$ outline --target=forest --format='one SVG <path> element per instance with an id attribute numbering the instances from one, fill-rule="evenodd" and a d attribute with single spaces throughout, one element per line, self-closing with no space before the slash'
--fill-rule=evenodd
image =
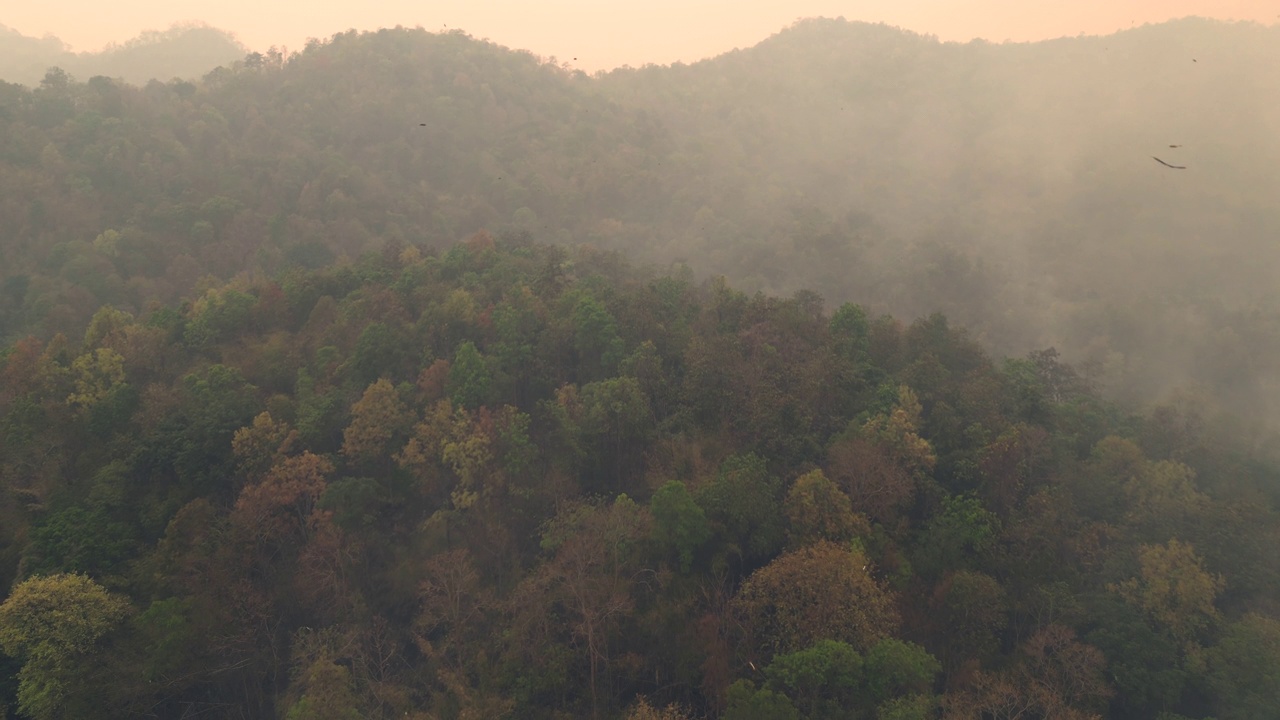
<path id="1" fill-rule="evenodd" d="M 198 79 L 214 68 L 242 60 L 248 50 L 229 33 L 198 23 L 182 23 L 163 31 L 148 31 L 124 43 L 115 43 L 98 51 L 74 52 L 60 38 L 48 36 L 41 38 L 29 37 L 0 23 L 0 80 L 31 86 L 37 85 L 52 66 L 81 78 L 101 76 L 119 79 L 139 86 L 153 80 Z"/>
<path id="2" fill-rule="evenodd" d="M 341 33 L 297 52 L 250 53 L 195 80 L 130 82 L 51 69 L 34 85 L 0 84 L 0 707 L 9 718 L 359 718 L 593 720 L 1250 720 L 1280 717 L 1280 453 L 1280 308 L 1276 300 L 1280 30 L 1195 20 L 1030 45 L 955 44 L 878 25 L 805 20 L 754 47 L 688 66 L 626 68 L 595 76 L 463 35 L 402 29 Z M 1214 99 L 1194 114 L 1145 109 L 1185 98 Z"/>

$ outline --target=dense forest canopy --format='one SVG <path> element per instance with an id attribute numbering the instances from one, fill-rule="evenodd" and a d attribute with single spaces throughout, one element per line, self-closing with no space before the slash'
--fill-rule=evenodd
<path id="1" fill-rule="evenodd" d="M 1280 704 L 1280 465 L 1269 439 L 1280 425 L 1280 248 L 1280 29 L 1194 20 L 1037 44 L 948 44 L 881 25 L 805 20 L 754 47 L 688 66 L 628 68 L 593 76 L 463 35 L 401 29 L 343 33 L 294 53 L 250 53 L 195 80 L 129 82 L 53 68 L 32 86 L 0 83 L 0 708 L 11 718 L 114 717 L 727 720 L 1248 719 L 1273 717 Z"/>
<path id="2" fill-rule="evenodd" d="M 22 717 L 552 718 L 1082 718 L 1254 718 L 1280 701 L 1280 572 L 1277 467 L 1258 462 L 1229 430 L 1204 424 L 1195 407 L 1165 406 L 1145 418 L 1120 411 L 1051 350 L 999 363 L 939 314 L 907 325 L 847 303 L 829 313 L 813 292 L 786 299 L 742 292 L 723 281 L 633 271 L 614 253 L 534 244 L 521 232 L 500 239 L 481 232 L 439 254 L 396 243 L 331 267 L 209 286 L 197 301 L 136 315 L 104 306 L 81 337 L 20 340 L 0 365 L 0 582 L 14 588 L 0 606 L 0 643 L 8 669 L 0 698 Z"/>

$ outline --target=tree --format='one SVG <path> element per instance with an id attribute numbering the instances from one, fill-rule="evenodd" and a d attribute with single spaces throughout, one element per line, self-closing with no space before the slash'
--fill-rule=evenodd
<path id="1" fill-rule="evenodd" d="M 837 720 L 844 717 L 856 706 L 863 679 L 863 658 L 847 643 L 831 640 L 823 640 L 808 648 L 791 653 L 776 656 L 764 672 L 769 687 L 785 694 L 803 717 L 813 720 Z"/>
<path id="2" fill-rule="evenodd" d="M 1038 632 L 1019 648 L 1015 665 L 1001 672 L 977 671 L 966 688 L 949 694 L 944 701 L 945 717 L 960 720 L 1018 720 L 1022 718 L 1051 718 L 1065 720 L 1098 720 L 1097 712 L 1114 693 L 1104 677 L 1105 659 L 1098 649 L 1077 641 L 1073 631 L 1062 626 L 1050 625 Z"/>
<path id="3" fill-rule="evenodd" d="M 912 560 L 920 574 L 926 577 L 938 577 L 948 571 L 971 565 L 975 557 L 980 557 L 993 547 L 999 535 L 1000 523 L 996 515 L 985 508 L 978 498 L 970 496 L 950 496 L 943 500 L 941 508 L 925 525 L 916 542 Z"/>
<path id="4" fill-rule="evenodd" d="M 350 671 L 327 657 L 314 662 L 304 673 L 305 690 L 302 696 L 289 709 L 285 716 L 286 720 L 358 720 L 365 716 L 361 711 L 354 690 Z"/>
<path id="5" fill-rule="evenodd" d="M 640 563 L 640 544 L 649 533 L 651 520 L 647 512 L 623 494 L 609 505 L 574 502 L 562 510 L 544 526 L 540 545 L 551 556 L 517 591 L 521 615 L 537 614 L 539 624 L 563 614 L 567 622 L 572 645 L 586 657 L 589 673 L 589 687 L 593 717 L 598 717 L 600 710 L 599 687 L 602 675 L 610 667 L 612 639 L 622 621 L 634 611 L 633 587 L 644 573 Z"/>
<path id="6" fill-rule="evenodd" d="M 1228 627 L 1221 641 L 1208 652 L 1210 684 L 1215 693 L 1218 716 L 1224 720 L 1248 720 L 1274 717 L 1280 705 L 1280 621 L 1253 612 Z"/>
<path id="7" fill-rule="evenodd" d="M 487 362 L 472 342 L 468 340 L 460 344 L 450 367 L 446 389 L 449 397 L 456 406 L 472 409 L 488 403 L 492 378 Z"/>
<path id="8" fill-rule="evenodd" d="M 269 543 L 305 540 L 308 535 L 312 512 L 327 483 L 327 476 L 335 470 L 331 462 L 308 451 L 298 456 L 284 458 L 271 468 L 260 483 L 248 485 L 242 490 L 236 502 L 231 518 L 234 525 L 257 543 Z"/>
<path id="9" fill-rule="evenodd" d="M 604 305 L 589 294 L 581 293 L 573 310 L 574 348 L 578 357 L 580 381 L 606 378 L 615 373 L 625 351 L 624 343 L 618 334 L 616 320 Z"/>
<path id="10" fill-rule="evenodd" d="M 392 441 L 406 432 L 414 416 L 401 400 L 395 387 L 384 377 L 368 386 L 361 398 L 352 408 L 352 421 L 344 431 L 342 453 L 352 460 L 373 460 L 386 457 Z"/>
<path id="11" fill-rule="evenodd" d="M 362 331 L 355 345 L 350 362 L 353 370 L 355 379 L 362 383 L 370 383 L 382 376 L 399 377 L 404 368 L 408 354 L 405 347 L 406 338 L 398 335 L 395 329 L 382 322 L 373 322 Z"/>
<path id="12" fill-rule="evenodd" d="M 129 610 L 128 600 L 109 592 L 86 576 L 75 574 L 61 574 L 41 577 L 32 577 L 18 585 L 0 607 L 0 650 L 24 661 L 19 677 L 18 699 L 20 711 L 36 719 L 63 717 L 72 707 L 87 708 L 91 698 L 77 697 L 84 679 L 78 676 L 77 661 L 92 652 L 100 640 L 120 624 Z"/>
<path id="13" fill-rule="evenodd" d="M 653 707 L 645 697 L 640 697 L 625 716 L 625 720 L 692 720 L 687 710 L 675 704 L 671 704 L 661 709 Z"/>
<path id="14" fill-rule="evenodd" d="M 74 378 L 75 391 L 67 397 L 67 404 L 80 408 L 91 408 L 108 397 L 109 393 L 115 386 L 124 381 L 125 375 L 122 355 L 109 348 L 98 348 L 93 351 L 80 356 L 72 364 L 71 371 Z"/>
<path id="15" fill-rule="evenodd" d="M 868 420 L 861 428 L 861 435 L 885 448 L 898 463 L 916 478 L 923 478 L 934 468 L 937 458 L 929 442 L 919 435 L 923 407 L 914 391 L 904 384 L 898 387 L 895 405 L 889 412 L 877 415 Z"/>
<path id="16" fill-rule="evenodd" d="M 1143 611 L 1181 643 L 1191 643 L 1220 617 L 1214 601 L 1224 585 L 1223 578 L 1206 571 L 1201 560 L 1191 545 L 1174 539 L 1163 545 L 1143 545 L 1138 548 L 1139 575 L 1111 587 L 1128 602 Z"/>
<path id="17" fill-rule="evenodd" d="M 769 472 L 764 459 L 754 454 L 732 456 L 723 462 L 716 479 L 697 490 L 696 499 L 731 552 L 739 556 L 746 565 L 751 566 L 773 557 L 784 543 L 785 531 L 781 509 L 781 482 Z"/>
<path id="18" fill-rule="evenodd" d="M 826 477 L 821 470 L 814 470 L 797 478 L 788 493 L 783 506 L 790 525 L 789 537 L 792 546 L 801 546 L 824 540 L 839 543 L 845 543 L 857 537 L 870 535 L 871 528 L 865 516 L 854 513 L 849 498 Z"/>
<path id="19" fill-rule="evenodd" d="M 727 708 L 722 720 L 801 720 L 801 715 L 789 698 L 785 695 L 766 688 L 757 688 L 750 680 L 739 680 L 729 687 Z"/>
<path id="20" fill-rule="evenodd" d="M 863 553 L 824 541 L 786 553 L 747 578 L 733 604 L 755 646 L 767 656 L 799 650 L 825 639 L 838 640 L 850 644 L 855 649 L 866 649 L 893 632 L 898 627 L 898 618 L 891 594 L 874 580 L 868 571 L 868 561 Z"/>
<path id="21" fill-rule="evenodd" d="M 1008 623 L 1006 594 L 1000 583 L 990 576 L 977 572 L 961 570 L 944 577 L 935 588 L 930 604 L 931 616 L 940 656 L 948 668 L 955 669 L 969 659 L 987 660 L 998 651 L 1000 643 L 1000 634 Z"/>
<path id="22" fill-rule="evenodd" d="M 940 663 L 923 648 L 916 644 L 892 638 L 885 638 L 877 643 L 866 652 L 863 665 L 863 681 L 866 691 L 877 704 L 902 696 L 926 695 L 932 690 L 935 679 L 942 669 Z"/>
<path id="23" fill-rule="evenodd" d="M 269 468 L 285 456 L 297 441 L 297 433 L 285 422 L 274 419 L 270 413 L 265 411 L 255 416 L 251 424 L 235 431 L 232 440 L 232 448 L 241 474 L 251 482 L 257 482 Z"/>
<path id="24" fill-rule="evenodd" d="M 1086 634 L 1085 641 L 1101 650 L 1108 659 L 1108 673 L 1117 691 L 1115 702 L 1118 710 L 1133 716 L 1150 715 L 1162 708 L 1175 707 L 1180 699 L 1189 674 L 1182 659 L 1179 643 L 1165 633 L 1153 628 L 1143 612 L 1125 602 L 1117 594 L 1107 593 L 1096 597 L 1088 617 L 1096 626 Z"/>
<path id="25" fill-rule="evenodd" d="M 695 554 L 710 538 L 711 530 L 702 508 L 698 506 L 681 482 L 673 480 L 663 485 L 653 496 L 650 503 L 650 511 L 654 519 L 654 539 L 662 546 L 677 556 L 682 572 L 689 573 Z"/>
<path id="26" fill-rule="evenodd" d="M 624 470 L 635 456 L 641 442 L 645 439 L 652 420 L 651 407 L 635 377 L 616 377 L 583 385 L 579 394 L 582 409 L 581 428 L 585 436 L 594 440 L 595 450 L 594 456 L 598 468 L 612 470 L 616 490 L 620 489 Z"/>
<path id="27" fill-rule="evenodd" d="M 876 522 L 887 523 L 913 498 L 916 488 L 915 480 L 908 469 L 899 464 L 888 450 L 856 434 L 836 440 L 828 450 L 825 467 L 826 473 L 850 499 L 854 510 L 866 514 Z"/>

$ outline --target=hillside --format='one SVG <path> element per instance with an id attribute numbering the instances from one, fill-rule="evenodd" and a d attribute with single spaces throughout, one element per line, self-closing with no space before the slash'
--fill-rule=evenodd
<path id="1" fill-rule="evenodd" d="M 636 271 L 614 254 L 478 235 L 438 253 L 394 246 L 333 267 L 210 286 L 193 302 L 134 315 L 102 307 L 82 337 L 19 341 L 0 361 L 0 642 L 0 702 L 24 717 L 366 718 L 848 720 L 1000 717 L 1011 706 L 1038 718 L 1260 718 L 1280 701 L 1278 468 L 1252 458 L 1228 427 L 1200 424 L 1193 408 L 1166 406 L 1143 418 L 1123 413 L 1052 352 L 998 362 L 941 315 L 907 324 L 847 304 L 827 313 L 812 292 L 789 299 L 743 293 L 722 281 Z"/>
<path id="2" fill-rule="evenodd" d="M 593 79 L 460 34 L 402 30 L 343 34 L 286 57 L 253 55 L 196 83 L 153 83 L 142 87 L 50 77 L 39 89 L 0 89 L 3 291 L 0 295 L 0 337 L 80 328 L 102 302 L 136 310 L 188 296 L 195 280 L 313 265 L 392 241 L 442 247 L 479 229 L 531 231 L 539 240 L 617 249 L 658 265 L 685 261 L 698 273 L 724 273 L 750 288 L 786 293 L 810 287 L 831 302 L 853 301 L 910 317 L 943 310 L 1000 353 L 1056 346 L 1117 395 L 1142 403 L 1178 391 L 1198 393 L 1262 426 L 1280 427 L 1280 325 L 1272 283 L 1278 268 L 1280 149 L 1273 128 L 1280 113 L 1280 29 L 1186 20 L 1100 38 L 1081 37 L 1027 45 L 946 44 L 886 27 L 836 21 L 804 21 L 755 47 L 693 65 L 620 70 Z M 1188 165 L 1185 171 L 1164 169 L 1151 155 Z"/>
<path id="3" fill-rule="evenodd" d="M 166 31 L 149 31 L 121 45 L 114 45 L 98 52 L 72 52 L 57 37 L 32 38 L 0 25 L 0 81 L 36 87 L 50 68 L 56 67 L 82 80 L 100 75 L 142 85 L 154 79 L 167 80 L 177 78 L 189 80 L 198 79 L 214 68 L 230 64 L 243 58 L 248 51 L 231 34 L 204 25 L 178 25 Z"/>

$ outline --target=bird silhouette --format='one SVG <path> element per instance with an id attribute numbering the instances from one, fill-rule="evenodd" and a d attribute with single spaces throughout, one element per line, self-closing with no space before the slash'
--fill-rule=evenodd
<path id="1" fill-rule="evenodd" d="M 1180 148 L 1183 146 L 1179 144 L 1171 144 L 1167 147 L 1172 148 Z"/>
<path id="2" fill-rule="evenodd" d="M 1151 156 L 1154 160 L 1167 167 L 1174 169 L 1186 169 L 1186 166 L 1173 165 L 1164 161 L 1157 157 Z"/>

